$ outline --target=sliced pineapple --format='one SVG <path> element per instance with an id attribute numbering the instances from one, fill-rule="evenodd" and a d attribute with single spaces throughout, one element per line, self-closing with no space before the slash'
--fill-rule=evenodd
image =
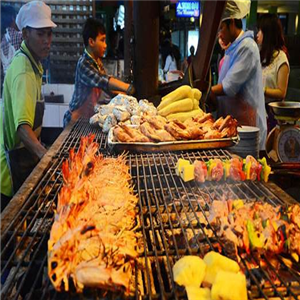
<path id="1" fill-rule="evenodd" d="M 173 274 L 174 280 L 177 284 L 185 286 L 194 286 L 199 288 L 203 280 L 205 273 L 206 266 L 204 262 L 200 257 L 196 256 L 186 256 L 177 261 L 173 267 Z"/>
<path id="2" fill-rule="evenodd" d="M 217 274 L 211 290 L 211 300 L 247 300 L 247 295 L 246 278 L 244 274 L 240 273 L 234 273 L 220 270 Z"/>
<path id="3" fill-rule="evenodd" d="M 189 165 L 190 165 L 190 162 L 187 160 L 179 158 L 177 162 L 175 172 L 176 170 L 176 175 L 180 176 L 181 171 L 184 166 Z"/>
<path id="4" fill-rule="evenodd" d="M 211 251 L 204 256 L 204 261 L 207 267 L 204 279 L 204 283 L 205 282 L 212 284 L 213 284 L 216 276 L 219 271 L 221 270 L 230 272 L 237 273 L 240 269 L 239 265 L 235 261 L 228 258 L 216 252 L 212 251 Z"/>
<path id="5" fill-rule="evenodd" d="M 201 288 L 193 286 L 187 286 L 186 289 L 188 297 L 188 300 L 211 300 L 211 292 L 209 288 Z"/>

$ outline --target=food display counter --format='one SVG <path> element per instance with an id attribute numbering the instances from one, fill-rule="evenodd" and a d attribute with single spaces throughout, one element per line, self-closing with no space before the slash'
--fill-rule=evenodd
<path id="1" fill-rule="evenodd" d="M 179 158 L 190 160 L 230 159 L 233 155 L 226 149 L 195 150 L 189 151 L 163 152 L 136 154 L 126 153 L 124 157 L 129 168 L 134 194 L 138 196 L 137 218 L 134 230 L 140 234 L 143 250 L 134 263 L 131 292 L 125 298 L 132 299 L 188 299 L 185 290 L 174 282 L 172 268 L 179 258 L 186 255 L 196 255 L 201 256 L 209 250 L 215 250 L 227 256 L 230 252 L 226 244 L 210 226 L 206 218 L 214 200 L 242 199 L 245 203 L 253 201 L 270 204 L 272 206 L 292 204 L 296 202 L 276 185 L 259 181 L 226 181 L 198 183 L 194 181 L 184 182 L 176 173 L 176 164 Z M 69 157 L 69 151 L 72 147 L 76 152 L 80 145 L 80 138 L 93 133 L 99 146 L 99 152 L 106 157 L 117 157 L 107 147 L 107 137 L 99 128 L 93 127 L 84 119 L 71 124 L 65 129 L 1 215 L 1 279 L 7 278 L 1 289 L 1 299 L 64 299 L 125 299 L 124 293 L 108 291 L 105 289 L 85 288 L 81 294 L 76 293 L 70 284 L 70 292 L 57 292 L 52 285 L 47 272 L 47 245 L 50 231 L 54 221 L 56 207 L 59 193 L 63 184 L 62 162 Z M 258 257 L 254 254 L 239 250 L 239 263 L 247 278 L 248 299 L 299 299 L 300 291 L 299 263 L 290 256 L 276 254 L 271 256 L 266 253 Z"/>

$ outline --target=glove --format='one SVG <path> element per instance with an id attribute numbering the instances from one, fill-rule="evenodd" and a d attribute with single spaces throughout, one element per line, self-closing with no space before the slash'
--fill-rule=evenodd
<path id="1" fill-rule="evenodd" d="M 135 94 L 136 91 L 133 85 L 131 84 L 130 84 L 126 92 L 126 94 L 131 96 Z"/>

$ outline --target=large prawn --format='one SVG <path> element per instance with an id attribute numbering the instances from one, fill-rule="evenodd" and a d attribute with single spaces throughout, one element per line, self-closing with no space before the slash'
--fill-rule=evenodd
<path id="1" fill-rule="evenodd" d="M 105 158 L 101 155 L 97 155 L 98 144 L 93 142 L 94 136 L 81 138 L 80 148 L 76 154 L 74 150 L 70 151 L 69 159 L 62 164 L 62 171 L 64 183 L 59 195 L 55 218 L 48 243 L 48 271 L 51 282 L 58 291 L 69 291 L 70 279 L 79 293 L 87 286 L 116 290 L 124 290 L 129 293 L 133 276 L 135 259 L 138 255 L 141 247 L 138 241 L 139 236 L 134 230 L 136 223 L 136 206 L 138 199 L 133 193 L 133 189 L 129 182 L 131 178 L 123 156 L 116 158 Z"/>

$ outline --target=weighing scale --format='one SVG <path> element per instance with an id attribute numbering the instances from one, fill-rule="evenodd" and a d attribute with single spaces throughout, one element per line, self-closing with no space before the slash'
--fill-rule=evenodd
<path id="1" fill-rule="evenodd" d="M 272 130 L 269 134 L 267 138 L 266 147 L 266 151 L 269 158 L 276 162 L 280 162 L 293 163 L 300 162 L 300 128 L 297 122 L 300 118 L 300 103 L 296 102 L 273 102 L 269 104 L 274 114 L 278 124 Z"/>

